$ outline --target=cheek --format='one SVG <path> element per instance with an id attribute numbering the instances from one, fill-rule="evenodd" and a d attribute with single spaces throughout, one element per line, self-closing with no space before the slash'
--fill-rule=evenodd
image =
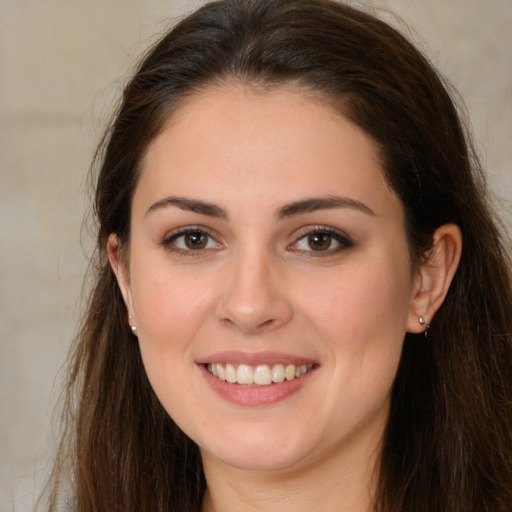
<path id="1" fill-rule="evenodd" d="M 346 418 L 349 412 L 352 419 L 357 418 L 361 424 L 378 414 L 386 415 L 390 392 L 399 364 L 405 332 L 409 303 L 409 276 L 403 272 L 397 272 L 381 261 L 373 266 L 355 268 L 325 282 L 323 287 L 318 282 L 311 291 L 309 306 L 309 322 L 315 326 L 318 339 L 322 341 L 329 367 L 332 372 L 331 389 L 325 393 L 330 399 L 326 401 L 325 411 L 337 411 L 335 421 L 341 424 L 352 422 Z M 324 292 L 327 285 L 329 293 Z"/>
<path id="2" fill-rule="evenodd" d="M 314 325 L 319 339 L 323 341 L 329 360 L 334 361 L 335 370 L 345 389 L 354 389 L 354 399 L 360 399 L 359 393 L 371 393 L 380 386 L 386 391 L 394 378 L 400 358 L 406 327 L 410 303 L 410 279 L 408 260 L 403 261 L 403 267 L 396 263 L 393 255 L 381 256 L 360 265 L 350 265 L 350 271 L 341 270 L 323 281 L 314 281 L 314 286 L 309 285 L 309 296 L 308 303 L 302 305 L 302 309 L 308 317 L 309 322 Z"/>
<path id="3" fill-rule="evenodd" d="M 191 293 L 190 286 L 180 286 L 179 280 L 163 277 L 159 278 L 151 273 L 151 278 L 143 283 L 134 282 L 134 289 L 137 299 L 134 305 L 138 324 L 138 338 L 143 364 L 149 381 L 161 404 L 179 425 L 183 422 L 183 411 L 196 410 L 201 406 L 194 393 L 185 394 L 184 390 L 192 385 L 190 371 L 195 365 L 193 351 L 193 344 L 200 321 L 201 310 L 206 310 L 204 295 Z"/>
<path id="4" fill-rule="evenodd" d="M 156 268 L 133 272 L 132 285 L 134 300 L 134 310 L 137 322 L 137 329 L 140 347 L 145 366 L 150 379 L 157 378 L 168 381 L 178 377 L 184 363 L 189 365 L 194 363 L 191 347 L 192 341 L 201 324 L 201 318 L 209 314 L 211 301 L 208 291 L 212 289 L 198 278 L 181 276 L 177 273 L 167 272 L 163 266 L 161 271 Z"/>
<path id="5" fill-rule="evenodd" d="M 409 280 L 391 268 L 385 268 L 383 264 L 353 269 L 348 273 L 340 272 L 338 276 L 332 276 L 324 282 L 316 282 L 313 290 L 309 284 L 310 311 L 318 320 L 318 324 L 323 325 L 328 329 L 349 335 L 351 339 L 355 341 L 370 332 L 382 332 L 382 334 L 405 333 L 405 328 L 410 302 L 410 293 Z"/>
<path id="6" fill-rule="evenodd" d="M 134 301 L 134 310 L 139 326 L 138 331 L 160 335 L 169 336 L 180 330 L 193 328 L 198 322 L 193 320 L 206 305 L 208 300 L 208 293 L 211 287 L 198 272 L 182 271 L 178 268 L 172 268 L 164 257 L 148 257 L 144 255 L 138 258 L 138 263 L 133 265 L 131 272 L 132 289 Z"/>

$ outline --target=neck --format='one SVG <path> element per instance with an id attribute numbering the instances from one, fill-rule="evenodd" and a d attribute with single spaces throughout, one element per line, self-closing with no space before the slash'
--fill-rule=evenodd
<path id="1" fill-rule="evenodd" d="M 336 450 L 319 461 L 308 464 L 297 465 L 293 468 L 280 471 L 259 471 L 234 468 L 226 465 L 206 452 L 202 454 L 207 484 L 207 488 L 201 512 L 219 512 L 230 510 L 241 512 L 310 512 L 314 510 L 318 512 L 370 512 L 373 508 L 373 496 L 375 488 L 376 463 L 380 454 L 380 441 L 365 453 L 340 454 Z"/>

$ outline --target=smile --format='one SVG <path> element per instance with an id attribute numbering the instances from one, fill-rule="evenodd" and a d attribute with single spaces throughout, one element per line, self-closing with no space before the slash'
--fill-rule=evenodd
<path id="1" fill-rule="evenodd" d="M 252 366 L 245 364 L 237 364 L 208 363 L 205 367 L 209 373 L 220 380 L 225 381 L 229 383 L 247 386 L 267 386 L 297 379 L 309 373 L 313 368 L 314 364 L 305 364 L 301 365 L 289 364 L 275 364 L 271 366 L 266 364 Z"/>

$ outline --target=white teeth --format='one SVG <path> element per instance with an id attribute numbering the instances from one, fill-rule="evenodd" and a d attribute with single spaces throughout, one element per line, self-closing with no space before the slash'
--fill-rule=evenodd
<path id="1" fill-rule="evenodd" d="M 252 367 L 244 364 L 240 364 L 237 369 L 236 378 L 237 383 L 244 384 L 248 385 L 254 383 L 254 373 Z"/>
<path id="2" fill-rule="evenodd" d="M 212 365 L 215 366 L 217 371 L 217 375 L 219 379 L 224 380 L 226 380 L 225 373 L 225 369 L 221 364 L 217 363 Z"/>
<path id="3" fill-rule="evenodd" d="M 285 378 L 285 369 L 283 364 L 277 364 L 273 366 L 272 371 L 272 381 L 276 383 L 284 382 Z"/>
<path id="4" fill-rule="evenodd" d="M 234 383 L 236 382 L 236 371 L 233 365 L 229 364 L 226 364 L 225 371 L 225 379 L 227 382 Z"/>
<path id="5" fill-rule="evenodd" d="M 295 377 L 297 378 L 300 377 L 306 373 L 307 373 L 307 366 L 305 365 L 300 366 L 296 367 L 295 373 Z"/>
<path id="6" fill-rule="evenodd" d="M 254 373 L 254 377 L 253 382 L 257 385 L 270 385 L 272 382 L 272 377 L 270 368 L 266 365 L 260 365 L 256 367 Z"/>
<path id="7" fill-rule="evenodd" d="M 276 364 L 271 367 L 265 364 L 254 367 L 244 364 L 235 365 L 231 364 L 213 363 L 209 363 L 206 367 L 209 372 L 214 376 L 230 383 L 237 383 L 241 385 L 246 385 L 267 386 L 273 383 L 280 383 L 286 380 L 290 381 L 300 377 L 306 374 L 313 368 L 313 364 L 297 366 L 293 364 L 284 365 L 284 364 Z"/>

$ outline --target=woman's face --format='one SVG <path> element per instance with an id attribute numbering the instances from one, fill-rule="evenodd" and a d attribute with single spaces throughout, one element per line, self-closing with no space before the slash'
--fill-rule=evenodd
<path id="1" fill-rule="evenodd" d="M 312 96 L 291 88 L 262 93 L 236 85 L 202 91 L 184 104 L 149 148 L 133 200 L 129 257 L 119 280 L 136 330 L 147 375 L 163 406 L 182 429 L 200 446 L 204 461 L 257 470 L 297 469 L 337 455 L 364 461 L 377 449 L 388 417 L 391 387 L 398 365 L 405 332 L 418 321 L 412 310 L 419 284 L 410 260 L 401 204 L 384 179 L 376 148 L 370 138 L 352 123 Z"/>

